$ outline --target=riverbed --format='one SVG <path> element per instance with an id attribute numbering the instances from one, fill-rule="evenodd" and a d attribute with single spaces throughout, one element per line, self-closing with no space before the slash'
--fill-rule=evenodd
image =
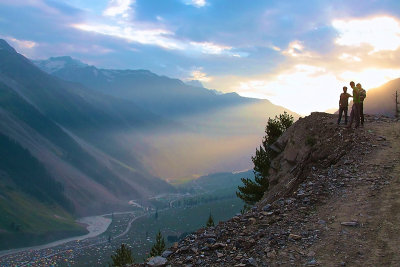
<path id="1" fill-rule="evenodd" d="M 107 215 L 102 215 L 98 216 L 92 216 L 80 218 L 76 222 L 87 225 L 86 229 L 90 232 L 86 234 L 79 236 L 71 237 L 51 242 L 46 244 L 34 246 L 0 251 L 0 257 L 3 256 L 21 252 L 28 250 L 32 251 L 33 250 L 39 250 L 54 247 L 66 243 L 73 241 L 83 240 L 89 238 L 95 237 L 105 232 L 111 223 L 112 219 L 104 217 Z"/>

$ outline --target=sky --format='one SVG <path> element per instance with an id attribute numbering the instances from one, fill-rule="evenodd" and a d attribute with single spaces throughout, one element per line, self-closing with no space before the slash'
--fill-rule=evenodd
<path id="1" fill-rule="evenodd" d="M 44 59 L 54 56 L 68 55 L 87 63 L 102 68 L 125 69 L 146 69 L 158 74 L 180 79 L 184 81 L 199 80 L 205 87 L 225 92 L 236 92 L 242 96 L 268 99 L 272 102 L 304 115 L 337 107 L 339 95 L 343 87 L 353 80 L 368 90 L 400 76 L 400 0 L 284 0 L 68 0 L 0 0 L 0 37 L 6 40 L 20 53 L 32 59 Z"/>

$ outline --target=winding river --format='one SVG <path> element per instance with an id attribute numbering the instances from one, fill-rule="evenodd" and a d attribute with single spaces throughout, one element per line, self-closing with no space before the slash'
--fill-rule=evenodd
<path id="1" fill-rule="evenodd" d="M 49 243 L 41 245 L 20 248 L 0 251 L 0 257 L 3 256 L 12 254 L 17 253 L 28 250 L 39 250 L 54 247 L 66 243 L 73 241 L 82 240 L 89 238 L 95 237 L 105 232 L 111 223 L 113 221 L 109 218 L 104 217 L 112 214 L 103 214 L 105 215 L 96 216 L 84 217 L 77 220 L 77 222 L 87 225 L 87 229 L 90 233 L 80 236 L 71 237 L 59 240 Z"/>

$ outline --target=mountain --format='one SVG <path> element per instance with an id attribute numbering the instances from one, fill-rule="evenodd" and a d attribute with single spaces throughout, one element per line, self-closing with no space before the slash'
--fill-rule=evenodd
<path id="1" fill-rule="evenodd" d="M 367 90 L 367 97 L 364 102 L 364 112 L 368 114 L 380 114 L 390 116 L 395 116 L 395 94 L 397 89 L 399 95 L 400 93 L 400 78 L 394 80 L 390 81 L 379 87 Z"/>
<path id="2" fill-rule="evenodd" d="M 43 61 L 32 61 L 43 70 L 64 80 L 80 83 L 93 90 L 99 92 L 119 98 L 128 99 L 140 106 L 154 112 L 168 116 L 175 116 L 199 113 L 228 106 L 254 102 L 258 100 L 241 97 L 235 93 L 218 95 L 214 91 L 206 89 L 201 86 L 194 86 L 188 85 L 179 80 L 157 75 L 147 70 L 123 70 L 101 69 L 83 63 L 68 57 L 58 57 Z M 51 67 L 55 65 L 59 66 L 56 69 Z"/>
<path id="3" fill-rule="evenodd" d="M 126 139 L 122 136 L 116 138 L 115 132 L 130 132 L 132 137 L 136 132 L 162 127 L 169 124 L 165 119 L 141 108 L 130 102 L 93 92 L 75 83 L 67 82 L 43 72 L 24 57 L 18 53 L 4 41 L 0 39 L 0 136 L 2 161 L 0 165 L 0 209 L 2 216 L 0 223 L 0 233 L 8 236 L 17 225 L 19 230 L 13 237 L 24 236 L 23 240 L 44 240 L 57 224 L 60 229 L 66 229 L 63 235 L 84 231 L 75 224 L 72 215 L 79 216 L 128 208 L 128 200 L 144 198 L 160 193 L 171 192 L 175 189 L 164 181 L 150 174 L 126 144 Z M 141 142 L 138 138 L 136 146 L 141 147 Z M 7 238 L 9 244 L 14 243 Z M 39 238 L 36 234 L 43 234 Z"/>
<path id="4" fill-rule="evenodd" d="M 148 174 L 138 160 L 127 150 L 116 143 L 122 141 L 112 138 L 109 132 L 122 131 L 128 131 L 132 129 L 153 128 L 164 124 L 163 119 L 128 102 L 92 92 L 78 85 L 69 83 L 44 73 L 24 57 L 14 52 L 3 52 L 7 50 L 0 50 L 0 80 L 6 88 L 15 92 L 19 97 L 24 99 L 27 103 L 20 101 L 21 105 L 30 104 L 37 110 L 37 116 L 42 116 L 41 123 L 48 122 L 49 126 L 39 128 L 34 118 L 23 117 L 24 122 L 37 131 L 54 144 L 65 150 L 66 159 L 85 174 L 101 183 L 110 191 L 120 194 L 131 197 L 153 192 L 159 192 L 169 188 L 168 184 Z M 104 165 L 104 160 L 114 162 L 107 165 L 109 169 Z M 7 106 L 11 107 L 8 102 L 4 101 L 3 107 Z M 33 110 L 29 115 L 36 115 Z M 14 113 L 20 110 L 13 110 Z"/>
<path id="5" fill-rule="evenodd" d="M 186 82 L 186 84 L 191 86 L 204 88 L 203 84 L 198 80 L 190 80 Z"/>
<path id="6" fill-rule="evenodd" d="M 250 158 L 261 141 L 267 119 L 288 110 L 273 104 L 267 100 L 255 99 L 242 97 L 235 93 L 223 94 L 217 91 L 197 86 L 188 85 L 179 80 L 158 75 L 146 70 L 121 70 L 101 69 L 91 66 L 68 57 L 58 57 L 47 60 L 33 61 L 41 69 L 64 80 L 81 84 L 95 92 L 134 103 L 138 106 L 173 122 L 177 125 L 155 131 L 150 131 L 140 137 L 143 144 L 147 144 L 148 150 L 139 149 L 140 157 L 143 163 L 152 174 L 167 179 L 186 179 L 200 176 L 209 173 L 238 171 L 252 167 Z M 138 136 L 130 137 L 128 132 L 124 135 L 130 140 L 139 138 Z M 290 112 L 296 117 L 296 113 Z"/>

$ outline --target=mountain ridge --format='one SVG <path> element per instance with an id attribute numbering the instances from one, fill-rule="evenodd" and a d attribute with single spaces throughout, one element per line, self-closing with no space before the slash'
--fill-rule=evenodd
<path id="1" fill-rule="evenodd" d="M 173 266 L 192 264 L 198 266 L 244 266 L 319 265 L 323 266 L 338 265 L 394 265 L 399 262 L 398 250 L 399 238 L 390 234 L 398 230 L 398 220 L 400 213 L 398 197 L 393 197 L 400 192 L 399 178 L 400 170 L 400 127 L 399 120 L 381 116 L 366 115 L 365 128 L 350 130 L 336 124 L 336 115 L 316 112 L 295 122 L 274 144 L 278 155 L 271 163 L 270 176 L 270 188 L 261 200 L 249 210 L 213 227 L 202 228 L 191 234 L 172 247 L 167 249 L 161 256 L 148 259 L 146 263 L 131 266 L 145 266 L 153 264 L 169 264 Z"/>

